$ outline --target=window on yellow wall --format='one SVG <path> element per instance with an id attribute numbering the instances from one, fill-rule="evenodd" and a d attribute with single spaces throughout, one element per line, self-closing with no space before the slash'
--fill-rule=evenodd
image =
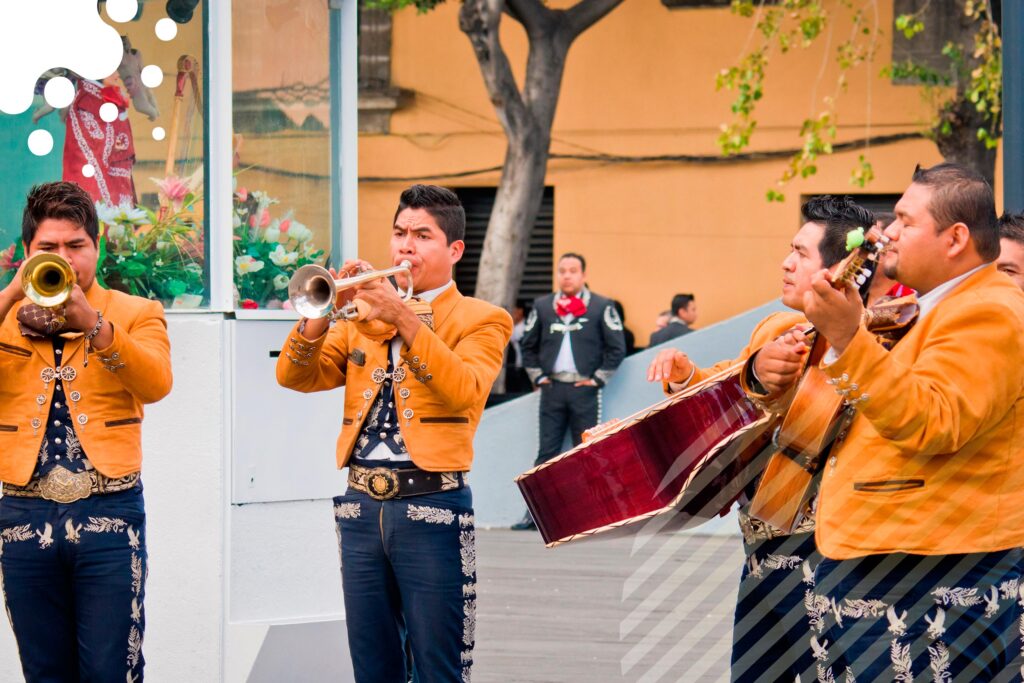
<path id="1" fill-rule="evenodd" d="M 331 52 L 330 9 L 324 0 L 235 0 L 232 6 L 233 45 L 234 209 L 234 280 L 239 308 L 281 308 L 287 298 L 287 282 L 297 268 L 308 263 L 323 263 L 331 251 L 333 208 L 331 117 Z"/>
<path id="2" fill-rule="evenodd" d="M 554 266 L 553 214 L 554 210 L 554 187 L 546 187 L 530 241 L 526 265 L 520 282 L 518 300 L 530 301 L 551 292 Z M 460 292 L 472 296 L 475 290 L 481 253 L 488 223 L 496 195 L 496 187 L 468 187 L 454 189 L 465 207 L 467 220 L 466 235 L 466 249 L 463 257 L 456 266 L 454 278 Z"/>
<path id="3" fill-rule="evenodd" d="M 81 35 L 80 56 L 61 57 L 76 63 L 56 64 L 38 80 L 32 104 L 23 114 L 0 114 L 0 145 L 5 161 L 0 172 L 0 247 L 8 245 L 0 255 L 0 276 L 8 283 L 22 257 L 20 223 L 26 195 L 34 184 L 63 180 L 76 182 L 94 198 L 100 223 L 98 282 L 107 287 L 162 301 L 168 307 L 197 307 L 206 300 L 208 276 L 205 263 L 204 140 L 205 9 L 201 0 L 139 3 L 135 16 L 122 16 L 102 3 L 92 5 L 98 13 L 94 19 L 114 29 L 112 34 L 89 15 L 60 17 L 75 23 L 77 34 Z M 78 62 L 108 51 L 114 58 L 105 77 L 90 80 L 78 74 Z"/>

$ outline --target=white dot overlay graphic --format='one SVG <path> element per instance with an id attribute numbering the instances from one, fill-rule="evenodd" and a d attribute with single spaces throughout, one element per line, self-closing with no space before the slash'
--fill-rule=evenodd
<path id="1" fill-rule="evenodd" d="M 114 121 L 118 118 L 119 112 L 118 107 L 111 102 L 106 102 L 100 106 L 99 111 L 100 118 L 105 122 L 110 123 Z"/>
<path id="2" fill-rule="evenodd" d="M 163 18 L 156 22 L 155 29 L 155 34 L 160 40 L 165 42 L 173 40 L 176 36 L 178 31 L 177 24 L 172 20 L 168 18 Z"/>
<path id="3" fill-rule="evenodd" d="M 92 178 L 95 174 L 95 168 L 90 164 L 84 164 L 81 170 L 82 176 L 86 178 Z"/>
<path id="4" fill-rule="evenodd" d="M 107 0 L 106 5 L 107 14 L 112 21 L 119 23 L 129 22 L 135 17 L 138 12 L 138 0 Z"/>
<path id="5" fill-rule="evenodd" d="M 44 90 L 44 98 L 49 105 L 56 109 L 61 109 L 67 107 L 73 102 L 75 95 L 75 91 L 74 86 L 69 79 L 60 76 L 52 78 L 45 83 Z"/>
<path id="6" fill-rule="evenodd" d="M 30 152 L 37 156 L 44 156 L 48 154 L 52 151 L 54 144 L 52 136 L 47 130 L 36 130 L 28 135 L 28 145 Z"/>
<path id="7" fill-rule="evenodd" d="M 156 88 L 163 82 L 163 73 L 160 67 L 155 65 L 148 65 L 143 68 L 141 72 L 141 79 L 144 85 L 150 88 Z"/>
<path id="8" fill-rule="evenodd" d="M 0 111 L 9 114 L 21 114 L 32 104 L 36 83 L 41 74 L 52 68 L 60 67 L 68 69 L 87 79 L 103 80 L 116 70 L 123 56 L 123 45 L 117 30 L 102 20 L 95 2 L 75 0 L 33 0 L 26 2 L 4 2 L 3 7 L 3 20 L 0 24 L 0 62 L 5 66 L 0 71 Z"/>
<path id="9" fill-rule="evenodd" d="M 158 141 L 162 141 L 166 136 L 166 132 L 164 128 L 157 126 L 152 131 L 152 136 L 154 140 Z"/>

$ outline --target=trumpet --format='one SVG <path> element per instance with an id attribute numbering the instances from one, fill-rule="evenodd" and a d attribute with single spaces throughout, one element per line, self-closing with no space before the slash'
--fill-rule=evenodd
<path id="1" fill-rule="evenodd" d="M 296 311 L 305 318 L 314 319 L 327 317 L 333 314 L 338 293 L 364 283 L 402 273 L 406 275 L 407 286 L 404 293 L 400 292 L 404 301 L 409 301 L 413 294 L 413 288 L 411 272 L 411 262 L 404 260 L 397 266 L 388 269 L 367 271 L 345 278 L 334 279 L 326 268 L 312 264 L 303 266 L 295 272 L 289 282 L 288 290 L 289 300 Z M 337 316 L 350 320 L 362 317 L 355 303 L 348 303 L 338 311 Z"/>
<path id="2" fill-rule="evenodd" d="M 22 269 L 21 286 L 27 298 L 34 303 L 45 308 L 53 308 L 63 305 L 68 299 L 77 281 L 74 270 L 66 260 L 57 254 L 42 252 L 31 257 Z"/>

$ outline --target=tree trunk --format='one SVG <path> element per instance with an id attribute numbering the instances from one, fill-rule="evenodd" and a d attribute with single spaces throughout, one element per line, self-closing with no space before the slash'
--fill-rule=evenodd
<path id="1" fill-rule="evenodd" d="M 977 136 L 977 131 L 987 125 L 971 102 L 960 97 L 951 107 L 942 113 L 942 121 L 948 121 L 951 129 L 948 135 L 941 134 L 941 123 L 935 130 L 935 140 L 939 150 L 945 160 L 965 165 L 982 174 L 989 183 L 994 186 L 996 158 L 996 148 L 989 149 Z"/>
<path id="2" fill-rule="evenodd" d="M 521 277 L 526 262 L 531 234 L 542 200 L 548 154 L 549 140 L 547 135 L 537 132 L 521 142 L 509 142 L 502 175 L 489 221 L 480 261 L 475 296 L 511 311 L 517 296 Z"/>
<path id="3" fill-rule="evenodd" d="M 996 149 L 988 149 L 984 141 L 977 138 L 979 129 L 987 128 L 991 123 L 970 100 L 967 93 L 972 71 L 980 66 L 980 61 L 973 53 L 976 37 L 983 21 L 969 18 L 965 13 L 966 0 L 955 0 L 946 11 L 956 12 L 956 19 L 959 30 L 955 41 L 963 48 L 964 61 L 958 70 L 955 99 L 941 112 L 939 122 L 933 130 L 937 147 L 945 160 L 965 165 L 982 174 L 990 184 L 994 184 L 996 156 Z M 943 133 L 944 124 L 948 124 L 949 133 Z M 993 21 L 998 21 L 998 17 L 992 16 Z"/>

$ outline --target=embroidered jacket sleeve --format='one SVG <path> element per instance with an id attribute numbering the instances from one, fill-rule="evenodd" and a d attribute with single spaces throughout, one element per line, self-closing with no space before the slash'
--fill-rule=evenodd
<path id="1" fill-rule="evenodd" d="M 739 363 L 745 363 L 741 374 L 741 382 L 747 392 L 760 397 L 764 395 L 751 390 L 751 367 L 754 357 L 759 349 L 796 325 L 807 321 L 801 316 L 794 313 L 781 312 L 772 314 L 761 321 L 755 328 L 748 342 L 735 358 L 721 361 L 707 368 L 696 368 L 692 378 L 686 386 L 692 386 L 709 378 Z M 674 393 L 671 387 L 666 383 L 664 387 L 666 394 Z"/>
<path id="2" fill-rule="evenodd" d="M 349 322 L 337 322 L 325 333 L 315 340 L 307 340 L 298 332 L 301 320 L 291 331 L 282 347 L 276 367 L 276 374 L 278 382 L 281 386 L 305 393 L 334 389 L 345 384 L 348 353 L 348 344 Z"/>
<path id="3" fill-rule="evenodd" d="M 601 365 L 594 373 L 594 379 L 600 386 L 604 386 L 612 377 L 624 358 L 626 348 L 622 322 L 613 303 L 609 301 L 602 312 L 600 328 L 603 345 L 603 353 Z"/>
<path id="4" fill-rule="evenodd" d="M 158 402 L 170 392 L 172 385 L 170 346 L 162 305 L 155 301 L 147 301 L 142 305 L 134 319 L 127 321 L 116 319 L 111 320 L 114 332 L 113 340 L 107 348 L 94 350 L 95 355 L 107 370 L 111 372 L 130 394 L 143 404 Z"/>
<path id="5" fill-rule="evenodd" d="M 454 411 L 466 410 L 485 401 L 502 365 L 504 350 L 511 336 L 512 328 L 511 317 L 502 309 L 489 306 L 487 313 L 478 321 L 451 347 L 426 325 L 419 328 L 411 348 L 403 344 L 400 353 L 415 377 Z"/>
<path id="6" fill-rule="evenodd" d="M 523 359 L 523 364 L 530 380 L 534 385 L 545 376 L 541 365 L 540 356 L 541 336 L 543 327 L 539 318 L 538 307 L 541 303 L 538 298 L 528 316 L 524 326 L 524 334 L 520 343 Z"/>
<path id="7" fill-rule="evenodd" d="M 836 389 L 858 405 L 859 411 L 880 435 L 908 454 L 938 454 L 959 452 L 976 435 L 1003 419 L 1024 390 L 1024 321 L 1020 309 L 999 301 L 976 296 L 971 306 L 959 305 L 930 313 L 943 318 L 932 320 L 928 336 L 912 365 L 902 363 L 880 345 L 866 329 L 861 328 L 839 358 L 823 370 L 836 381 Z"/>

